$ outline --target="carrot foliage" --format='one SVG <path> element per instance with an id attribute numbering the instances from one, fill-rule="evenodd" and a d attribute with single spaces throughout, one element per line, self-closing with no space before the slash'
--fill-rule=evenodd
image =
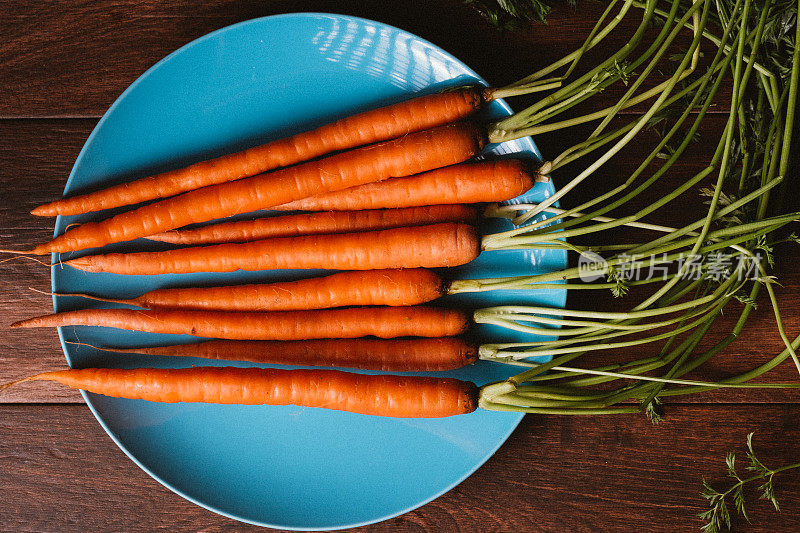
<path id="1" fill-rule="evenodd" d="M 800 217 L 789 205 L 791 187 L 796 185 L 795 115 L 800 83 L 800 51 L 798 47 L 797 0 L 629 0 L 611 2 L 582 47 L 525 79 L 527 85 L 549 86 L 548 93 L 528 108 L 493 125 L 490 140 L 501 140 L 583 126 L 575 145 L 543 163 L 540 173 L 558 172 L 565 180 L 556 193 L 542 203 L 495 206 L 488 213 L 513 219 L 518 228 L 483 237 L 483 249 L 561 249 L 577 258 L 578 266 L 530 277 L 454 281 L 452 291 L 559 287 L 571 290 L 608 290 L 621 299 L 645 294 L 624 312 L 606 313 L 593 310 L 563 310 L 508 306 L 476 312 L 476 321 L 542 335 L 558 326 L 559 339 L 481 346 L 480 358 L 528 367 L 521 375 L 482 388 L 481 405 L 489 409 L 555 414 L 605 414 L 644 413 L 655 423 L 664 416 L 664 398 L 734 387 L 774 387 L 750 381 L 790 360 L 800 373 L 800 337 L 790 338 L 784 328 L 770 271 L 781 244 L 799 241 L 791 227 Z M 692 381 L 690 374 L 717 356 L 738 338 L 764 292 L 785 350 L 748 371 L 713 382 Z M 680 168 L 675 164 L 696 153 L 695 144 L 711 111 L 724 119 L 723 130 L 701 133 L 714 152 L 692 176 L 683 173 L 666 195 L 643 202 L 648 189 Z M 633 171 L 579 205 L 569 204 L 570 191 L 583 186 L 619 153 L 646 153 Z M 586 65 L 585 52 L 599 45 L 620 20 L 632 17 L 638 25 L 628 42 L 594 65 Z M 688 214 L 684 227 L 669 227 L 651 222 L 650 215 L 691 195 L 700 195 L 701 208 Z M 621 95 L 613 106 L 580 115 L 577 106 L 614 85 Z M 738 314 L 737 322 L 721 337 L 717 320 L 723 312 Z M 614 362 L 597 367 L 590 359 L 599 351 L 614 351 Z M 634 346 L 650 348 L 650 356 L 633 360 L 624 353 Z M 708 332 L 715 332 L 716 341 L 708 342 Z M 797 387 L 799 383 L 783 383 L 779 387 Z M 635 106 L 639 114 L 622 113 Z M 535 356 L 553 358 L 544 363 Z"/>
<path id="2" fill-rule="evenodd" d="M 555 2 L 538 0 L 465 0 L 466 4 L 474 8 L 493 25 L 508 30 L 515 30 L 520 28 L 524 22 L 529 21 L 545 22 Z M 575 0 L 568 0 L 569 5 L 575 5 Z"/>

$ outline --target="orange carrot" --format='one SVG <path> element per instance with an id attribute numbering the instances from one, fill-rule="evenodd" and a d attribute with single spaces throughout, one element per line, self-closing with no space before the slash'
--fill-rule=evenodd
<path id="1" fill-rule="evenodd" d="M 477 348 L 456 337 L 429 338 L 397 340 L 393 339 L 328 339 L 293 341 L 252 341 L 218 340 L 196 343 L 154 347 L 118 348 L 101 348 L 105 350 L 118 353 L 134 353 L 163 356 L 196 357 L 219 360 L 246 361 L 264 364 L 341 367 L 371 370 L 416 372 L 421 371 L 442 371 L 460 368 L 473 363 L 477 360 Z"/>
<path id="2" fill-rule="evenodd" d="M 47 327 L 74 325 L 100 326 L 167 334 L 185 334 L 197 336 L 241 340 L 297 340 L 327 338 L 354 338 L 366 336 L 389 338 L 406 336 L 437 337 L 458 335 L 466 331 L 470 322 L 468 314 L 460 310 L 410 306 L 406 307 L 382 307 L 295 311 L 245 312 L 178 310 L 85 309 L 47 315 L 16 322 L 10 326 L 16 328 Z"/>
<path id="3" fill-rule="evenodd" d="M 239 152 L 204 161 L 185 167 L 84 195 L 58 200 L 36 208 L 30 213 L 41 216 L 71 215 L 134 204 L 158 198 L 163 198 L 207 186 L 234 180 L 310 160 L 329 153 L 392 139 L 415 132 L 461 120 L 469 115 L 491 97 L 490 90 L 479 87 L 466 87 L 456 90 L 418 97 L 392 105 L 350 116 L 316 129 L 271 142 Z"/>
<path id="4" fill-rule="evenodd" d="M 395 178 L 310 197 L 275 207 L 275 210 L 333 211 L 406 207 L 435 204 L 465 204 L 504 201 L 523 194 L 533 186 L 534 180 L 521 162 L 514 160 L 504 160 L 455 165 L 408 177 Z"/>
<path id="5" fill-rule="evenodd" d="M 154 252 L 118 253 L 84 256 L 63 263 L 85 271 L 145 275 L 171 273 L 248 271 L 270 269 L 304 269 L 321 268 L 339 270 L 368 270 L 372 269 L 457 266 L 472 261 L 480 254 L 480 238 L 476 229 L 467 224 L 444 223 L 433 225 L 344 234 L 320 235 L 266 239 L 247 243 L 223 244 Z"/>
<path id="6" fill-rule="evenodd" d="M 231 242 L 245 242 L 269 238 L 315 234 L 331 234 L 375 230 L 408 226 L 427 225 L 444 222 L 455 222 L 476 223 L 478 218 L 477 210 L 473 207 L 455 204 L 456 205 L 436 205 L 398 209 L 386 209 L 340 212 L 313 213 L 278 216 L 216 224 L 198 228 L 174 230 L 146 237 L 151 240 L 184 245 L 212 244 Z"/>
<path id="7" fill-rule="evenodd" d="M 293 369 L 218 367 L 194 367 L 179 369 L 136 368 L 131 369 L 93 368 L 65 370 L 41 373 L 1 386 L 0 390 L 14 384 L 31 381 L 55 381 L 70 387 L 108 396 L 168 403 L 185 402 L 198 402 L 222 404 L 273 405 L 290 405 L 325 408 L 377 416 L 431 418 L 470 413 L 477 408 L 478 389 L 473 383 L 450 378 L 360 374 L 324 369 Z"/>
<path id="8" fill-rule="evenodd" d="M 322 277 L 283 282 L 215 287 L 157 289 L 130 299 L 108 299 L 82 294 L 61 294 L 61 296 L 80 296 L 102 301 L 132 305 L 144 308 L 166 308 L 199 309 L 227 311 L 279 311 L 329 308 L 351 306 L 407 306 L 429 302 L 447 293 L 449 284 L 432 271 L 420 269 L 391 269 L 341 272 Z"/>
<path id="9" fill-rule="evenodd" d="M 99 222 L 88 222 L 67 231 L 62 235 L 25 253 L 41 254 L 79 250 L 142 237 L 191 224 L 271 207 L 317 194 L 346 188 L 392 177 L 406 176 L 461 162 L 478 153 L 485 143 L 485 134 L 472 123 L 457 123 L 407 135 L 401 138 L 333 155 L 326 158 L 239 180 L 206 187 L 153 203 Z"/>

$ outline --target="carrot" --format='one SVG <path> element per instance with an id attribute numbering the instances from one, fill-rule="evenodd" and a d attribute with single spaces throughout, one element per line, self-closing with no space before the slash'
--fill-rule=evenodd
<path id="1" fill-rule="evenodd" d="M 301 214 L 278 216 L 216 224 L 192 229 L 180 229 L 148 236 L 150 240 L 186 245 L 209 244 L 232 242 L 244 242 L 268 238 L 314 234 L 328 234 L 353 232 L 412 226 L 426 225 L 444 222 L 454 222 L 477 223 L 478 211 L 471 206 L 457 205 L 435 205 L 398 209 L 389 209 Z"/>
<path id="2" fill-rule="evenodd" d="M 380 182 L 357 186 L 335 192 L 316 195 L 272 208 L 281 211 L 294 210 L 313 211 L 328 210 L 332 211 L 406 207 L 435 204 L 465 204 L 504 201 L 523 194 L 533 186 L 534 180 L 520 161 L 504 159 L 494 161 L 455 165 L 408 177 L 388 179 Z"/>
<path id="3" fill-rule="evenodd" d="M 62 263 L 84 271 L 145 275 L 171 273 L 248 271 L 270 269 L 306 269 L 321 268 L 339 270 L 368 270 L 372 269 L 455 266 L 470 262 L 480 254 L 480 238 L 476 229 L 467 224 L 444 223 L 433 225 L 344 234 L 302 236 L 267 239 L 246 243 L 222 244 L 165 251 L 92 255 L 70 260 Z"/>
<path id="4" fill-rule="evenodd" d="M 41 373 L 1 386 L 0 390 L 15 384 L 32 381 L 55 381 L 70 387 L 108 396 L 168 403 L 187 402 L 258 405 L 291 405 L 324 408 L 378 416 L 428 418 L 442 417 L 469 413 L 477 409 L 478 389 L 473 383 L 450 378 L 439 378 L 415 376 L 369 375 L 322 369 L 293 369 L 218 367 L 195 367 L 178 369 L 133 368 L 129 369 L 95 368 L 73 369 Z"/>
<path id="5" fill-rule="evenodd" d="M 244 361 L 266 364 L 345 367 L 369 370 L 414 372 L 421 371 L 442 371 L 460 368 L 473 363 L 477 360 L 477 348 L 456 337 L 415 339 L 328 339 L 293 341 L 252 341 L 218 340 L 196 343 L 154 347 L 116 348 L 101 348 L 105 350 L 118 353 L 133 353 L 162 356 L 197 357 L 219 360 Z"/>
<path id="6" fill-rule="evenodd" d="M 59 294 L 63 296 L 80 296 L 102 301 L 132 305 L 144 308 L 172 308 L 232 311 L 276 311 L 316 309 L 351 306 L 407 306 L 429 302 L 447 293 L 449 284 L 432 271 L 421 269 L 394 269 L 341 272 L 322 277 L 283 282 L 215 287 L 157 289 L 130 299 L 108 299 L 82 294 Z"/>
<path id="7" fill-rule="evenodd" d="M 392 177 L 406 176 L 461 162 L 478 153 L 485 143 L 485 134 L 472 123 L 458 123 L 410 134 L 398 139 L 345 152 L 292 167 L 195 190 L 123 213 L 99 222 L 88 222 L 67 231 L 62 235 L 25 253 L 40 254 L 73 251 L 146 236 L 187 225 L 276 206 L 323 192 L 338 190 Z"/>
<path id="8" fill-rule="evenodd" d="M 238 340 L 297 340 L 327 338 L 354 338 L 366 336 L 389 338 L 406 336 L 437 337 L 458 335 L 466 331 L 471 320 L 467 313 L 459 310 L 409 306 L 405 307 L 380 307 L 321 310 L 253 312 L 178 310 L 84 309 L 41 316 L 13 323 L 11 328 L 50 327 L 72 325 L 100 326 L 167 334 L 180 334 Z"/>
<path id="9" fill-rule="evenodd" d="M 149 200 L 167 197 L 198 188 L 230 181 L 310 160 L 329 153 L 392 139 L 405 135 L 463 119 L 492 97 L 490 91 L 479 87 L 465 87 L 456 90 L 418 97 L 392 105 L 353 115 L 315 129 L 271 142 L 239 152 L 196 163 L 189 166 L 86 194 L 58 200 L 35 208 L 31 213 L 40 216 L 73 215 L 139 203 Z"/>

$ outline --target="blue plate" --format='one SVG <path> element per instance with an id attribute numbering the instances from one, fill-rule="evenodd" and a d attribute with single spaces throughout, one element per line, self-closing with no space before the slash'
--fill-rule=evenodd
<path id="1" fill-rule="evenodd" d="M 421 506 L 463 481 L 494 453 L 521 420 L 519 413 L 481 412 L 438 420 L 389 419 L 318 409 L 294 407 L 161 404 L 84 394 L 87 403 L 110 436 L 129 457 L 158 481 L 184 497 L 215 512 L 252 524 L 291 529 L 335 529 L 376 522 Z M 414 94 L 482 80 L 453 56 L 407 32 L 376 22 L 337 15 L 303 13 L 262 18 L 227 27 L 188 44 L 153 66 L 125 91 L 102 118 L 81 151 L 67 183 L 65 194 L 74 194 L 108 184 L 142 176 L 285 136 L 354 112 L 396 101 Z M 57 266 L 52 269 L 52 289 L 59 292 L 87 292 L 117 298 L 133 296 L 158 287 L 284 279 L 318 275 L 324 271 L 269 271 L 248 273 L 147 276 L 99 275 Z M 70 341 L 109 346 L 151 345 L 198 340 L 189 337 L 146 334 L 105 328 L 70 327 L 59 330 L 64 351 L 70 366 L 185 366 L 210 363 L 195 359 L 183 360 L 112 354 L 66 343 Z M 447 273 L 455 277 L 492 277 L 552 271 L 565 267 L 565 253 L 556 251 L 485 253 L 475 262 Z M 447 304 L 474 307 L 507 303 L 528 303 L 563 307 L 566 290 L 485 293 L 450 298 Z M 507 377 L 518 370 L 497 364 L 482 363 L 446 374 L 482 384 Z M 495 153 L 515 153 L 538 159 L 538 153 L 529 138 L 492 147 Z M 53 302 L 56 311 L 103 305 L 80 299 L 60 297 Z M 478 338 L 495 340 L 524 338 L 500 329 L 476 328 Z M 540 184 L 522 199 L 539 202 L 553 192 L 552 186 Z M 108 216 L 104 213 L 83 217 L 59 217 L 55 234 L 61 234 L 69 223 Z M 153 248 L 153 244 L 139 241 L 110 247 L 116 249 Z M 507 116 L 509 108 L 498 101 L 487 112 Z"/>

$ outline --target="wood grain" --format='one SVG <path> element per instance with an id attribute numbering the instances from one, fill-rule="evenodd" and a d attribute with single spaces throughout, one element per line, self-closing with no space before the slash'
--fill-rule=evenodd
<path id="1" fill-rule="evenodd" d="M 0 221 L 0 248 L 25 249 L 52 236 L 54 219 L 43 219 L 31 216 L 28 212 L 45 198 L 60 197 L 73 163 L 96 121 L 97 120 L 0 120 Z M 22 257 L 0 264 L 0 329 L 0 363 L 3 382 L 41 371 L 45 368 L 61 368 L 65 363 L 56 332 L 26 332 L 6 327 L 12 322 L 22 317 L 52 312 L 51 298 L 30 290 L 50 291 L 50 272 L 48 267 Z M 83 402 L 78 392 L 46 384 L 32 395 L 24 391 L 11 389 L 2 396 L 2 402 Z"/>
<path id="2" fill-rule="evenodd" d="M 584 2 L 579 15 L 566 8 L 556 9 L 547 25 L 531 23 L 528 30 L 514 33 L 495 29 L 460 0 L 441 0 L 430 2 L 417 0 L 388 4 L 382 1 L 290 0 L 225 0 L 210 2 L 139 0 L 73 0 L 56 10 L 50 3 L 9 0 L 3 3 L 4 16 L 0 31 L 0 95 L 0 117 L 99 117 L 122 91 L 150 66 L 174 50 L 207 33 L 234 23 L 259 17 L 290 12 L 330 12 L 375 19 L 407 30 L 440 46 L 465 62 L 491 83 L 499 86 L 519 79 L 561 57 L 566 51 L 579 48 L 603 8 L 601 3 Z M 607 41 L 610 46 L 620 47 L 640 23 L 640 13 L 634 13 L 622 22 Z M 594 99 L 581 109 L 596 110 L 612 100 L 625 88 L 610 88 L 603 99 Z M 609 51 L 605 44 L 588 55 L 583 67 Z M 533 99 L 520 98 L 515 105 L 522 106 Z M 648 37 L 658 30 L 654 27 Z"/>
<path id="3" fill-rule="evenodd" d="M 796 405 L 744 405 L 701 405 L 676 407 L 670 420 L 657 428 L 641 419 L 620 423 L 608 418 L 528 416 L 501 449 L 483 467 L 456 488 L 426 506 L 380 524 L 351 531 L 546 531 L 694 531 L 702 524 L 695 516 L 706 504 L 699 495 L 703 476 L 718 490 L 728 487 L 723 456 L 730 450 L 737 450 L 741 468 L 746 433 L 755 431 L 754 445 L 763 461 L 772 468 L 800 457 L 800 429 L 796 423 L 800 410 Z M 254 531 L 258 530 L 197 507 L 153 481 L 118 450 L 83 406 L 4 405 L 0 419 L 0 477 L 3 481 L 2 531 L 74 532 L 85 531 Z M 750 489 L 747 493 L 751 526 L 737 517 L 734 531 L 797 531 L 800 526 L 800 472 L 794 471 L 775 477 L 776 494 L 784 509 L 778 515 Z"/>

